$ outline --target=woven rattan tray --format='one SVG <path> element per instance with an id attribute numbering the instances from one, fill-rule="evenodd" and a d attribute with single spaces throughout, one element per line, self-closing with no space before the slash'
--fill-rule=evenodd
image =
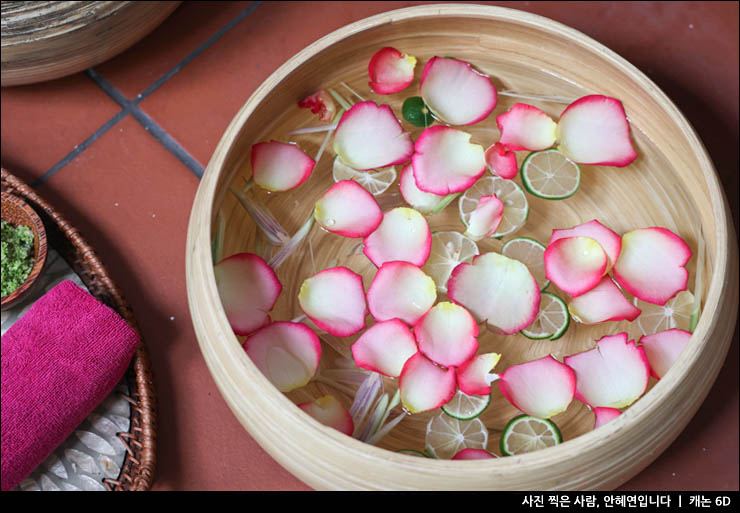
<path id="1" fill-rule="evenodd" d="M 25 199 L 36 211 L 45 225 L 49 245 L 57 251 L 78 275 L 88 289 L 96 298 L 116 311 L 136 330 L 140 341 L 138 348 L 126 374 L 131 395 L 126 398 L 131 404 L 130 429 L 126 432 L 116 434 L 126 449 L 126 454 L 119 476 L 115 479 L 107 478 L 102 482 L 108 490 L 148 490 L 152 485 L 156 462 L 156 399 L 148 353 L 137 326 L 131 309 L 93 249 L 76 229 L 68 223 L 64 217 L 22 181 L 2 167 L 1 176 L 2 191 L 12 193 Z"/>

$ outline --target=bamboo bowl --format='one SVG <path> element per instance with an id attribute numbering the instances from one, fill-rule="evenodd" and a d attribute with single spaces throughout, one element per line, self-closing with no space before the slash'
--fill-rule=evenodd
<path id="1" fill-rule="evenodd" d="M 125 50 L 146 36 L 170 15 L 181 2 L 177 1 L 156 2 L 106 1 L 43 1 L 37 2 L 15 1 L 2 1 L 2 87 L 11 86 L 51 80 L 77 72 L 98 64 Z"/>
<path id="2" fill-rule="evenodd" d="M 191 213 L 187 250 L 187 281 L 190 310 L 202 353 L 223 396 L 246 429 L 280 464 L 311 486 L 320 489 L 466 490 L 493 489 L 611 489 L 628 480 L 649 464 L 676 438 L 702 403 L 726 357 L 735 323 L 738 301 L 738 265 L 736 241 L 723 191 L 704 147 L 688 122 L 657 86 L 622 58 L 579 32 L 544 18 L 508 9 L 457 4 L 415 7 L 386 13 L 346 26 L 307 47 L 271 75 L 241 108 L 223 136 L 205 172 Z M 425 61 L 435 55 L 450 55 L 468 61 L 491 77 L 498 89 L 574 99 L 597 92 L 622 100 L 631 123 L 633 141 L 640 157 L 627 168 L 583 166 L 580 190 L 568 200 L 548 201 L 529 196 L 530 219 L 514 236 L 528 236 L 547 242 L 552 228 L 567 227 L 596 218 L 620 233 L 639 227 L 664 226 L 679 234 L 691 247 L 689 290 L 695 286 L 698 241 L 702 234 L 706 244 L 701 295 L 703 311 L 689 346 L 662 381 L 651 380 L 649 391 L 615 420 L 594 431 L 592 413 L 578 401 L 553 419 L 563 431 L 564 444 L 522 456 L 480 461 L 456 461 L 425 459 L 394 452 L 401 448 L 423 449 L 425 424 L 435 412 L 405 418 L 377 447 L 366 444 L 319 424 L 294 405 L 329 392 L 349 406 L 353 398 L 317 382 L 286 395 L 277 391 L 246 356 L 221 307 L 213 271 L 211 241 L 219 214 L 225 221 L 224 256 L 265 246 L 255 224 L 229 191 L 251 176 L 249 156 L 252 143 L 272 139 L 288 141 L 287 131 L 317 123 L 308 110 L 296 108 L 296 101 L 321 88 L 336 87 L 343 81 L 371 100 L 390 104 L 399 118 L 402 99 L 418 94 L 418 80 L 401 94 L 379 97 L 369 92 L 367 70 L 368 59 L 382 46 L 393 46 L 418 57 L 417 80 Z M 358 241 L 332 235 L 314 228 L 305 243 L 277 271 L 284 288 L 272 315 L 273 320 L 291 320 L 301 314 L 296 295 L 303 279 L 324 268 L 343 264 L 362 274 L 367 288 L 376 270 L 357 249 Z M 593 347 L 595 340 L 622 327 L 573 325 L 562 339 L 555 342 L 530 341 L 519 335 L 503 337 L 481 330 L 480 348 L 504 354 L 495 371 L 502 372 L 507 366 L 551 354 L 559 358 Z M 332 184 L 330 149 L 304 185 L 280 194 L 255 193 L 291 234 L 308 218 L 315 200 Z M 488 450 L 496 452 L 501 429 L 517 412 L 493 386 L 492 403 L 480 418 L 490 430 Z M 510 108 L 517 99 L 501 95 L 494 113 L 481 123 L 465 129 L 485 148 L 499 137 L 494 116 Z M 431 230 L 463 230 L 455 207 L 428 218 Z M 324 134 L 293 137 L 309 155 L 315 155 Z M 335 352 L 325 344 L 322 365 L 336 365 L 356 336 Z M 396 184 L 379 200 L 384 210 L 401 202 Z M 557 119 L 565 104 L 534 101 L 536 105 Z M 491 239 L 480 244 L 481 253 L 500 250 L 502 242 Z M 415 138 L 421 131 L 403 123 Z M 386 390 L 393 391 L 394 383 L 387 379 Z"/>

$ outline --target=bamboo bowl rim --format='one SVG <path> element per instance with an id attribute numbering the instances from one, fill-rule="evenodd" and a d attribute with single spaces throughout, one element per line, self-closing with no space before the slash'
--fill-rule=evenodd
<path id="1" fill-rule="evenodd" d="M 661 440 L 659 448 L 645 443 L 628 451 L 613 451 L 615 477 L 598 481 L 564 476 L 557 486 L 564 489 L 583 486 L 615 487 L 632 477 L 656 458 L 681 431 L 696 411 L 711 387 L 729 348 L 731 339 L 716 330 L 720 320 L 725 322 L 737 315 L 737 290 L 727 277 L 737 276 L 736 242 L 722 187 L 706 150 L 689 123 L 663 92 L 639 70 L 614 52 L 576 30 L 541 16 L 501 7 L 460 4 L 438 4 L 399 9 L 354 22 L 316 41 L 288 60 L 260 85 L 237 113 L 224 133 L 205 171 L 194 202 L 188 230 L 187 254 L 188 300 L 199 345 L 213 378 L 231 409 L 254 438 L 281 464 L 295 475 L 313 486 L 360 487 L 368 485 L 337 474 L 333 475 L 334 481 L 315 476 L 301 468 L 289 450 L 269 445 L 266 435 L 251 427 L 265 420 L 260 413 L 234 401 L 230 395 L 239 393 L 237 381 L 255 381 L 266 387 L 272 386 L 251 361 L 230 329 L 219 300 L 211 258 L 210 238 L 214 215 L 218 211 L 217 188 L 231 150 L 231 143 L 244 127 L 250 116 L 273 89 L 304 63 L 321 52 L 351 36 L 386 24 L 436 15 L 451 17 L 482 17 L 493 21 L 517 23 L 574 41 L 635 80 L 678 125 L 696 151 L 700 165 L 696 172 L 705 183 L 712 198 L 711 212 L 717 225 L 715 262 L 701 316 L 694 332 L 692 347 L 683 352 L 676 366 L 687 366 L 687 371 L 707 372 L 697 367 L 697 359 L 715 338 L 714 355 L 721 356 L 701 390 L 693 390 L 687 409 L 690 413 L 678 430 L 673 426 L 660 432 L 671 439 Z M 662 398 L 678 389 L 690 372 L 670 372 L 616 419 L 604 426 L 554 447 L 514 457 L 472 461 L 431 460 L 396 453 L 361 442 L 321 425 L 273 387 L 268 398 L 281 413 L 281 433 L 291 433 L 291 423 L 302 424 L 304 440 L 308 437 L 323 448 L 342 447 L 344 457 L 355 462 L 394 465 L 400 471 L 431 477 L 468 470 L 482 473 L 495 487 L 495 477 L 513 473 L 520 475 L 561 464 L 583 455 L 594 457 L 604 442 L 619 439 L 630 427 L 650 418 L 659 409 Z M 240 375 L 223 376 L 226 360 L 238 360 Z M 624 458 L 638 458 L 641 467 L 631 463 L 624 469 Z M 212 333 L 213 324 L 206 330 L 205 319 L 219 327 L 218 333 Z M 208 219 L 197 218 L 198 210 L 210 213 Z M 333 467 L 327 462 L 322 468 L 330 475 Z"/>
<path id="2" fill-rule="evenodd" d="M 47 241 L 45 228 L 41 220 L 38 215 L 30 205 L 21 198 L 10 193 L 2 192 L 2 203 L 12 203 L 21 209 L 25 214 L 32 225 L 32 229 L 34 234 L 34 263 L 28 277 L 21 286 L 6 296 L 2 298 L 2 308 L 8 308 L 23 298 L 32 288 L 41 274 L 46 261 L 47 251 Z M 3 211 L 3 218 L 5 221 L 5 211 Z"/>

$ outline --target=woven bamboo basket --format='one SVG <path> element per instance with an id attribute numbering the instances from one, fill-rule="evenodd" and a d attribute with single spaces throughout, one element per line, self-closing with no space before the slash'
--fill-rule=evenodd
<path id="1" fill-rule="evenodd" d="M 11 86 L 51 80 L 80 71 L 100 63 L 125 50 L 147 35 L 169 16 L 181 2 L 84 1 L 42 2 L 8 1 L 2 3 L 2 86 Z"/>
<path id="2" fill-rule="evenodd" d="M 500 489 L 613 489 L 637 474 L 670 445 L 697 411 L 723 364 L 734 331 L 738 302 L 738 268 L 737 245 L 723 190 L 705 148 L 689 123 L 658 87 L 624 59 L 579 32 L 539 16 L 503 8 L 456 4 L 414 7 L 381 14 L 344 27 L 310 45 L 279 68 L 248 99 L 225 132 L 207 167 L 192 209 L 187 244 L 187 280 L 190 310 L 201 350 L 220 391 L 243 426 L 284 467 L 316 489 L 467 490 Z M 560 445 L 520 456 L 478 461 L 456 461 L 420 458 L 397 452 L 401 449 L 422 449 L 428 414 L 416 414 L 403 421 L 375 447 L 321 425 L 294 405 L 330 392 L 349 405 L 353 399 L 317 382 L 285 395 L 275 389 L 245 354 L 222 309 L 214 277 L 211 244 L 221 218 L 225 221 L 223 256 L 265 246 L 255 224 L 228 189 L 241 187 L 251 175 L 248 156 L 253 143 L 272 139 L 297 142 L 313 157 L 324 137 L 287 137 L 289 130 L 316 123 L 307 110 L 295 107 L 298 100 L 320 89 L 345 84 L 374 102 L 389 103 L 399 117 L 402 99 L 418 94 L 418 81 L 401 94 L 379 97 L 368 91 L 367 62 L 383 46 L 393 46 L 418 58 L 417 80 L 425 61 L 436 55 L 463 58 L 491 77 L 498 90 L 573 99 L 596 92 L 622 100 L 630 121 L 638 159 L 627 168 L 584 166 L 580 190 L 566 201 L 545 201 L 529 196 L 530 217 L 517 235 L 547 241 L 553 228 L 572 226 L 596 218 L 619 233 L 646 226 L 663 226 L 680 234 L 696 255 L 689 261 L 690 287 L 695 287 L 699 239 L 706 241 L 701 293 L 703 310 L 689 346 L 667 374 L 615 420 L 593 431 L 593 414 L 578 401 L 554 418 L 566 440 Z M 276 270 L 284 289 L 271 315 L 274 320 L 292 320 L 301 314 L 296 295 L 303 280 L 319 270 L 343 264 L 362 274 L 367 288 L 375 269 L 357 250 L 357 241 L 315 230 L 304 245 Z M 504 339 L 488 333 L 478 338 L 481 345 L 492 344 L 503 356 L 495 370 L 551 354 L 558 358 L 590 348 L 614 327 L 573 325 L 558 343 L 528 340 L 518 335 Z M 317 198 L 333 183 L 331 146 L 306 183 L 290 192 L 257 196 L 291 235 L 303 224 Z M 488 449 L 495 448 L 503 425 L 518 412 L 494 389 L 491 405 L 480 417 L 490 432 Z M 497 109 L 481 124 L 465 127 L 484 148 L 499 138 L 494 117 L 520 100 L 500 94 Z M 431 230 L 463 230 L 455 207 L 428 219 Z M 534 99 L 536 105 L 557 119 L 565 104 Z M 481 252 L 501 249 L 493 239 L 481 246 Z M 340 353 L 325 346 L 324 355 Z"/>
<path id="3" fill-rule="evenodd" d="M 142 491 L 150 489 L 153 482 L 156 465 L 156 398 L 148 352 L 137 326 L 132 310 L 91 246 L 87 243 L 78 230 L 69 224 L 64 217 L 23 182 L 2 167 L 1 183 L 3 192 L 8 192 L 24 199 L 38 214 L 45 226 L 48 242 L 66 261 L 80 278 L 92 295 L 121 315 L 138 334 L 140 342 L 126 374 L 130 392 L 126 399 L 131 405 L 130 429 L 116 434 L 127 450 L 119 476 L 115 479 L 105 478 L 102 483 L 109 490 L 121 490 Z"/>

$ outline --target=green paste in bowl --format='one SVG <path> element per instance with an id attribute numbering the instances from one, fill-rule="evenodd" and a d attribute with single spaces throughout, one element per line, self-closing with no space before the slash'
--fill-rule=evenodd
<path id="1" fill-rule="evenodd" d="M 2 297 L 6 297 L 20 287 L 28 277 L 34 264 L 34 233 L 28 226 L 14 226 L 3 220 L 1 228 L 1 256 L 2 260 L 1 267 Z"/>

